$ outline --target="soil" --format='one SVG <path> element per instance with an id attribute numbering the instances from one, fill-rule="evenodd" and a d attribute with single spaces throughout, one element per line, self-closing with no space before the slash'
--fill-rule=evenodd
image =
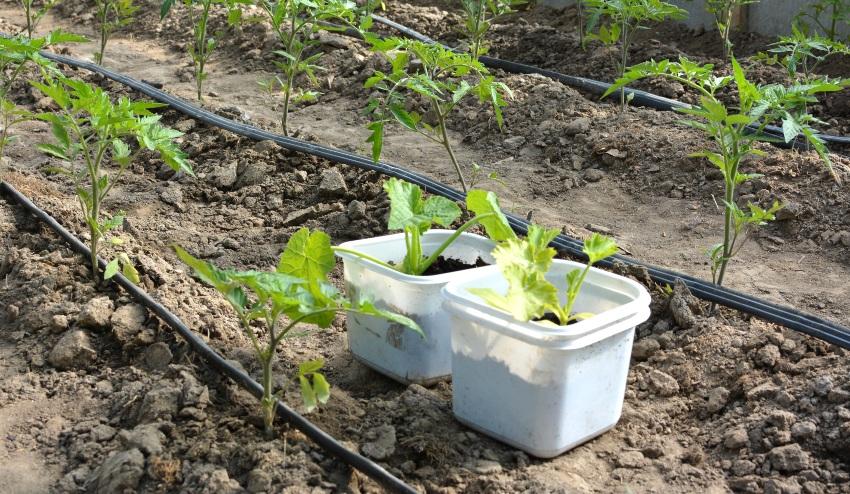
<path id="1" fill-rule="evenodd" d="M 541 317 L 533 320 L 537 322 L 542 321 L 547 321 L 556 325 L 559 326 L 561 325 L 561 321 L 555 313 L 551 312 L 547 312 Z M 571 320 L 567 322 L 567 325 L 573 324 L 577 322 L 576 320 Z"/>
<path id="2" fill-rule="evenodd" d="M 620 272 L 646 284 L 653 294 L 651 319 L 638 327 L 622 417 L 615 429 L 555 459 L 542 461 L 469 430 L 451 417 L 451 384 L 401 386 L 356 362 L 347 350 L 342 317 L 330 329 L 288 342 L 276 359 L 277 382 L 283 385 L 302 360 L 322 358 L 333 389 L 330 403 L 309 416 L 322 428 L 424 492 L 850 492 L 850 362 L 847 351 L 728 309 L 711 316 L 680 284 L 668 291 L 649 282 L 645 269 L 620 267 Z M 0 203 L 0 433 L 0 492 L 381 492 L 376 484 L 330 457 L 302 435 L 278 423 L 280 434 L 271 440 L 263 436 L 257 401 L 211 371 L 159 320 L 110 287 L 95 288 L 85 264 L 44 227 L 4 199 Z M 677 115 L 632 108 L 624 114 L 546 78 L 499 74 L 516 94 L 506 113 L 507 132 L 500 133 L 487 113 L 470 103 L 460 108 L 451 125 L 460 161 L 499 171 L 509 188 L 493 184 L 507 208 L 579 237 L 592 230 L 609 233 L 634 257 L 706 277 L 705 248 L 717 239 L 720 219 L 714 198 L 722 188 L 711 168 L 687 155 L 708 144 L 697 132 L 676 126 Z M 257 377 L 260 370 L 229 306 L 215 291 L 193 279 L 167 247 L 174 243 L 219 265 L 248 269 L 270 269 L 291 234 L 301 227 L 322 228 L 337 242 L 384 234 L 389 205 L 377 174 L 290 152 L 270 142 L 252 142 L 164 110 L 163 121 L 185 133 L 180 145 L 188 152 L 197 177 L 174 175 L 152 156 L 143 155 L 111 194 L 105 209 L 127 211 L 123 247 L 139 268 L 142 286 L 228 358 Z M 811 153 L 765 149 L 771 154 L 747 166 L 766 175 L 744 191 L 750 201 L 786 200 L 788 212 L 745 247 L 727 284 L 847 324 L 850 320 L 850 209 L 850 191 L 832 181 Z M 300 137 L 355 151 L 364 150 L 361 83 L 382 61 L 351 40 L 324 34 L 325 67 L 319 104 L 297 108 L 292 117 Z M 275 129 L 276 106 L 254 89 L 256 80 L 271 71 L 262 23 L 231 33 L 210 68 L 206 106 L 228 117 Z M 105 58 L 107 67 L 158 83 L 173 94 L 192 100 L 195 85 L 186 76 L 186 19 L 178 15 L 159 25 L 156 1 L 141 2 L 144 25 L 112 39 Z M 84 238 L 84 227 L 70 180 L 46 173 L 53 162 L 32 150 L 50 134 L 44 122 L 21 124 L 1 176 Z M 455 172 L 438 148 L 398 130 L 387 135 L 386 157 L 451 184 Z M 392 19 L 433 19 L 417 27 L 437 37 L 452 15 L 435 6 L 391 3 Z M 69 2 L 43 24 L 91 32 L 91 19 L 85 2 Z M 0 29 L 21 21 L 14 2 L 0 2 Z M 68 70 L 68 74 L 106 86 L 113 94 L 138 95 L 86 73 Z M 45 106 L 40 96 L 21 86 L 14 95 L 20 105 Z M 835 166 L 847 182 L 850 160 L 837 154 Z M 73 56 L 90 57 L 92 43 L 69 48 Z M 341 267 L 331 277 L 342 288 Z M 530 19 L 545 18 L 545 11 L 531 11 Z M 297 408 L 297 392 L 285 396 Z"/>
<path id="3" fill-rule="evenodd" d="M 442 274 L 465 270 L 489 265 L 484 260 L 479 257 L 475 262 L 471 264 L 454 258 L 445 258 L 440 256 L 435 262 L 431 264 L 423 274 L 425 276 L 437 275 Z"/>

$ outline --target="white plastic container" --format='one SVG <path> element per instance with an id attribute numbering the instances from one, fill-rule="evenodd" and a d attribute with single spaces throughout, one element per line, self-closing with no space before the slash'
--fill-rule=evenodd
<path id="1" fill-rule="evenodd" d="M 477 268 L 431 276 L 416 276 L 408 275 L 347 253 L 337 252 L 344 262 L 344 276 L 347 293 L 353 297 L 364 294 L 380 308 L 405 315 L 418 323 L 426 336 L 425 340 L 411 330 L 381 318 L 352 314 L 347 315 L 347 331 L 350 350 L 357 359 L 368 366 L 402 383 L 414 383 L 426 385 L 449 378 L 451 374 L 451 335 L 448 315 L 443 308 L 442 289 L 449 281 L 471 277 Z M 386 262 L 401 263 L 406 253 L 403 233 L 343 243 L 339 246 L 361 252 Z M 495 262 L 490 253 L 496 244 L 484 237 L 463 232 L 454 243 L 443 252 L 442 256 L 473 264 L 479 257 L 487 263 Z M 454 231 L 437 229 L 426 232 L 422 237 L 423 255 L 431 255 Z"/>
<path id="2" fill-rule="evenodd" d="M 556 456 L 614 427 L 621 415 L 635 326 L 649 318 L 650 296 L 643 286 L 629 279 L 593 268 L 588 274 L 574 308 L 575 312 L 592 312 L 594 317 L 563 327 L 549 327 L 533 322 L 524 323 L 514 320 L 511 315 L 490 306 L 469 292 L 469 288 L 490 287 L 504 294 L 508 286 L 497 265 L 478 269 L 474 275 L 448 284 L 444 289 L 446 309 L 451 313 L 453 362 L 453 410 L 457 419 L 470 427 L 538 457 L 547 458 Z M 583 264 L 556 259 L 546 277 L 565 294 L 565 274 L 573 269 L 584 269 Z"/>

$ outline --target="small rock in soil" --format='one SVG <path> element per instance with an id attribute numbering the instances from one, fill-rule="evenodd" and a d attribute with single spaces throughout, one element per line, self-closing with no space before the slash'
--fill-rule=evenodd
<path id="1" fill-rule="evenodd" d="M 769 344 L 761 348 L 757 353 L 755 359 L 756 363 L 767 368 L 772 368 L 779 362 L 781 355 L 779 348 L 775 345 Z"/>
<path id="2" fill-rule="evenodd" d="M 767 419 L 767 423 L 772 425 L 781 430 L 789 430 L 792 425 L 796 422 L 796 415 L 790 412 L 783 410 L 774 410 Z"/>
<path id="3" fill-rule="evenodd" d="M 366 215 L 366 204 L 361 201 L 357 200 L 353 200 L 348 204 L 347 211 L 348 217 L 353 220 L 364 218 Z"/>
<path id="4" fill-rule="evenodd" d="M 137 412 L 136 416 L 138 423 L 150 422 L 160 418 L 169 419 L 178 413 L 178 398 L 180 394 L 180 389 L 169 387 L 163 387 L 152 390 L 146 394 Z"/>
<path id="5" fill-rule="evenodd" d="M 598 169 L 594 168 L 590 168 L 584 171 L 584 179 L 590 182 L 598 182 L 604 178 L 604 172 Z"/>
<path id="6" fill-rule="evenodd" d="M 59 333 L 65 330 L 69 327 L 69 321 L 67 315 L 58 314 L 51 317 L 51 327 L 55 333 Z"/>
<path id="7" fill-rule="evenodd" d="M 113 332 L 117 340 L 123 344 L 127 344 L 132 342 L 137 334 L 141 331 L 147 316 L 146 310 L 143 306 L 136 304 L 130 304 L 119 307 L 112 315 L 111 320 Z"/>
<path id="8" fill-rule="evenodd" d="M 708 396 L 707 411 L 710 413 L 716 413 L 722 410 L 726 405 L 728 401 L 730 393 L 729 390 L 724 387 L 718 387 L 711 390 Z"/>
<path id="9" fill-rule="evenodd" d="M 331 168 L 324 171 L 321 176 L 321 179 L 318 190 L 320 195 L 324 197 L 333 198 L 344 195 L 347 191 L 347 186 L 341 172 L 335 168 Z"/>
<path id="10" fill-rule="evenodd" d="M 238 162 L 233 161 L 228 163 L 222 164 L 213 168 L 207 175 L 208 180 L 216 187 L 225 189 L 233 186 L 237 179 L 237 174 Z"/>
<path id="11" fill-rule="evenodd" d="M 585 117 L 578 117 L 568 122 L 564 127 L 564 131 L 566 135 L 573 136 L 577 134 L 582 134 L 587 132 L 590 128 L 591 123 L 589 118 Z"/>
<path id="12" fill-rule="evenodd" d="M 166 343 L 162 342 L 157 342 L 145 348 L 144 357 L 145 364 L 150 370 L 157 371 L 161 371 L 167 368 L 172 361 L 173 355 Z"/>
<path id="13" fill-rule="evenodd" d="M 678 326 L 683 329 L 687 329 L 693 326 L 697 321 L 692 308 L 696 302 L 693 296 L 688 288 L 681 279 L 676 279 L 673 289 L 673 293 L 670 298 L 669 305 L 673 318 Z"/>
<path id="14" fill-rule="evenodd" d="M 639 361 L 646 360 L 654 354 L 660 349 L 660 343 L 654 338 L 644 338 L 634 343 L 632 353 L 632 357 Z"/>
<path id="15" fill-rule="evenodd" d="M 70 330 L 63 335 L 53 348 L 48 357 L 48 362 L 55 367 L 61 370 L 65 370 L 77 368 L 84 368 L 96 361 L 97 353 L 92 344 L 89 336 L 85 331 L 79 330 Z"/>
<path id="16" fill-rule="evenodd" d="M 505 139 L 503 142 L 506 148 L 511 149 L 517 149 L 523 145 L 526 141 L 526 138 L 523 136 L 515 136 Z"/>
<path id="17" fill-rule="evenodd" d="M 482 459 L 478 459 L 467 464 L 466 467 L 474 472 L 483 475 L 502 473 L 502 465 L 496 461 Z"/>
<path id="18" fill-rule="evenodd" d="M 652 391 L 661 396 L 672 396 L 679 392 L 679 385 L 675 378 L 659 370 L 654 369 L 647 376 L 649 386 Z"/>
<path id="19" fill-rule="evenodd" d="M 144 456 L 137 448 L 126 451 L 116 452 L 106 459 L 89 477 L 86 483 L 86 491 L 95 494 L 110 494 L 136 490 L 144 473 Z"/>
<path id="20" fill-rule="evenodd" d="M 271 140 L 264 140 L 256 143 L 252 148 L 259 153 L 270 153 L 279 151 L 281 148 L 277 143 Z"/>
<path id="21" fill-rule="evenodd" d="M 247 480 L 247 490 L 251 493 L 257 493 L 270 491 L 272 484 L 272 478 L 270 474 L 264 470 L 260 469 L 254 469 L 249 472 Z"/>
<path id="22" fill-rule="evenodd" d="M 623 468 L 641 468 L 645 463 L 645 459 L 643 454 L 639 451 L 626 451 L 619 454 L 615 461 L 617 466 Z"/>
<path id="23" fill-rule="evenodd" d="M 138 426 L 131 431 L 123 430 L 118 435 L 119 440 L 129 449 L 135 448 L 148 455 L 157 455 L 163 452 L 163 443 L 166 439 L 165 435 L 153 424 L 147 424 Z"/>
<path id="24" fill-rule="evenodd" d="M 361 447 L 361 451 L 368 457 L 378 460 L 384 460 L 388 458 L 395 452 L 396 438 L 396 432 L 394 427 L 390 425 L 382 425 L 369 432 L 376 438 L 373 442 L 364 443 Z"/>
<path id="25" fill-rule="evenodd" d="M 819 396 L 825 396 L 832 390 L 834 385 L 832 379 L 828 376 L 819 376 L 810 384 L 812 391 Z"/>
<path id="26" fill-rule="evenodd" d="M 742 428 L 736 428 L 727 431 L 724 435 L 724 441 L 723 443 L 726 448 L 732 450 L 738 450 L 748 445 L 749 439 L 747 431 Z"/>
<path id="27" fill-rule="evenodd" d="M 249 186 L 262 184 L 268 175 L 269 171 L 266 163 L 253 160 L 249 160 L 251 161 L 239 163 L 237 169 L 239 172 L 238 178 L 233 186 L 238 189 Z"/>
<path id="28" fill-rule="evenodd" d="M 817 426 L 813 423 L 809 421 L 805 421 L 794 424 L 791 429 L 791 433 L 792 437 L 796 440 L 804 440 L 813 437 L 817 430 Z"/>
<path id="29" fill-rule="evenodd" d="M 104 329 L 108 327 L 113 313 L 113 303 L 109 297 L 104 296 L 91 299 L 83 307 L 78 316 L 78 325 L 93 329 Z"/>
<path id="30" fill-rule="evenodd" d="M 170 183 L 171 185 L 163 189 L 160 193 L 160 197 L 162 201 L 166 203 L 181 209 L 183 201 L 183 195 L 182 188 L 178 185 L 174 183 Z"/>
<path id="31" fill-rule="evenodd" d="M 809 458 L 807 453 L 801 448 L 799 444 L 792 444 L 781 446 L 774 448 L 769 452 L 768 457 L 774 470 L 785 472 L 796 472 L 804 469 L 809 466 Z"/>

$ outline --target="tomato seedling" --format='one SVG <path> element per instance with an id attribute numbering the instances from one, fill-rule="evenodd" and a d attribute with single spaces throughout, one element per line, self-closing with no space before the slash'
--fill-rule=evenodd
<path id="1" fill-rule="evenodd" d="M 38 26 L 42 19 L 48 12 L 63 0 L 43 0 L 39 2 L 40 6 L 36 5 L 36 0 L 20 0 L 20 3 L 24 10 L 26 22 L 25 30 L 27 34 L 27 37 L 32 38 Z"/>
<path id="2" fill-rule="evenodd" d="M 94 56 L 96 64 L 103 64 L 103 58 L 108 40 L 113 32 L 132 23 L 134 14 L 140 8 L 133 4 L 133 0 L 96 0 L 96 18 L 100 25 L 99 29 L 100 39 L 99 51 Z"/>
<path id="3" fill-rule="evenodd" d="M 735 22 L 735 12 L 745 5 L 759 2 L 761 0 L 706 0 L 705 5 L 705 10 L 713 15 L 715 19 L 715 23 L 723 43 L 723 48 L 724 58 L 728 60 L 732 54 L 732 49 L 733 45 L 730 40 L 730 36 L 732 27 Z"/>
<path id="4" fill-rule="evenodd" d="M 813 2 L 805 2 L 799 12 L 794 19 L 795 23 L 799 23 L 805 33 L 814 35 L 821 34 L 831 41 L 839 41 L 839 27 L 843 24 L 846 26 L 850 21 L 850 1 L 846 0 L 817 0 Z M 850 36 L 846 39 L 850 40 Z"/>
<path id="5" fill-rule="evenodd" d="M 310 50 L 320 44 L 320 40 L 312 35 L 321 30 L 337 30 L 328 21 L 333 21 L 362 32 L 368 30 L 372 24 L 371 12 L 374 6 L 371 0 L 361 8 L 349 0 L 283 0 L 279 1 L 259 0 L 259 5 L 265 13 L 283 49 L 273 52 L 281 58 L 274 63 L 282 71 L 282 76 L 277 76 L 270 80 L 260 82 L 261 86 L 271 94 L 279 91 L 283 96 L 283 106 L 281 118 L 282 134 L 289 135 L 288 118 L 291 105 L 303 102 L 315 102 L 319 93 L 312 90 L 301 90 L 296 87 L 296 79 L 303 74 L 314 86 L 318 85 L 316 71 L 325 70 L 316 64 L 323 54 L 319 52 L 307 55 Z"/>
<path id="6" fill-rule="evenodd" d="M 595 233 L 585 240 L 582 251 L 588 256 L 588 262 L 584 269 L 574 269 L 566 275 L 566 303 L 561 306 L 557 287 L 546 279 L 546 274 L 549 270 L 556 251 L 548 245 L 560 232 L 556 229 L 546 229 L 536 225 L 530 225 L 527 238 L 514 238 L 506 240 L 493 251 L 493 255 L 508 284 L 508 291 L 504 295 L 490 288 L 474 288 L 469 291 L 493 307 L 509 312 L 517 321 L 524 322 L 541 319 L 548 313 L 553 313 L 562 326 L 594 316 L 588 312 L 573 313 L 575 303 L 587 275 L 592 265 L 618 252 L 618 247 L 612 239 Z M 555 325 L 549 320 L 539 320 L 540 324 Z"/>
<path id="7" fill-rule="evenodd" d="M 391 202 L 388 229 L 393 230 L 403 230 L 405 239 L 406 255 L 400 264 L 394 265 L 354 250 L 335 246 L 334 251 L 348 253 L 403 273 L 413 275 L 422 275 L 463 232 L 478 224 L 482 225 L 490 238 L 496 242 L 516 237 L 501 209 L 496 194 L 481 190 L 471 190 L 467 195 L 467 208 L 475 213 L 474 217 L 463 224 L 432 253 L 426 256 L 421 245 L 422 235 L 435 225 L 448 227 L 461 216 L 461 211 L 456 203 L 440 196 L 432 196 L 427 199 L 422 199 L 422 191 L 418 186 L 392 177 L 383 184 Z"/>
<path id="8" fill-rule="evenodd" d="M 447 130 L 446 123 L 450 114 L 466 96 L 476 95 L 480 102 L 491 104 L 499 129 L 503 126 L 502 108 L 506 106 L 505 97 L 513 95 L 505 83 L 497 82 L 482 64 L 468 54 L 454 52 L 437 44 L 429 44 L 417 41 L 397 38 L 381 39 L 375 36 L 366 36 L 374 51 L 384 54 L 391 64 L 391 72 L 376 71 L 364 84 L 365 88 L 378 90 L 382 96 L 370 99 L 367 110 L 373 120 L 367 125 L 371 133 L 367 140 L 372 146 L 372 157 L 377 162 L 382 154 L 385 125 L 394 120 L 407 129 L 415 132 L 444 147 L 455 169 L 464 192 L 468 189 L 464 173 L 455 155 Z M 433 116 L 432 120 L 416 112 L 405 110 L 407 102 L 413 104 L 418 97 L 428 102 L 429 108 L 428 116 Z"/>
<path id="9" fill-rule="evenodd" d="M 65 162 L 70 168 L 54 167 L 54 171 L 73 178 L 78 201 L 90 234 L 89 240 L 91 269 L 95 282 L 99 281 L 98 255 L 100 243 L 110 232 L 123 224 L 123 214 L 105 215 L 102 210 L 103 201 L 142 150 L 155 151 L 164 162 L 174 170 L 192 174 L 192 170 L 183 153 L 174 141 L 182 133 L 159 124 L 160 117 L 151 113 L 151 109 L 166 106 L 158 103 L 131 100 L 124 96 L 114 103 L 103 89 L 62 76 L 47 77 L 45 82 L 32 82 L 33 86 L 52 99 L 59 109 L 54 113 L 40 114 L 38 118 L 50 124 L 55 143 L 38 145 L 41 151 Z M 103 276 L 106 280 L 118 272 L 120 263 L 122 272 L 133 281 L 138 282 L 137 273 L 126 255 L 117 257 L 109 261 Z M 104 165 L 110 162 L 117 166 L 117 171 L 113 177 L 106 173 Z M 130 140 L 135 141 L 136 149 L 131 149 Z M 112 237 L 112 244 L 120 243 L 119 239 Z M 83 167 L 76 166 L 81 159 Z"/>
<path id="10" fill-rule="evenodd" d="M 596 25 L 601 17 L 608 18 L 608 23 L 599 25 L 598 33 L 587 35 L 608 45 L 620 43 L 620 59 L 616 63 L 617 70 L 620 77 L 624 74 L 629 62 L 628 57 L 630 47 L 636 33 L 640 30 L 647 29 L 646 24 L 650 22 L 659 22 L 669 19 L 676 20 L 683 19 L 688 15 L 685 10 L 660 0 L 583 0 L 590 12 L 591 16 L 590 25 Z M 624 110 L 627 102 L 625 92 L 621 92 L 621 111 Z"/>
<path id="11" fill-rule="evenodd" d="M 241 14 L 240 5 L 250 5 L 254 0 L 163 0 L 160 10 L 161 20 L 166 17 L 175 3 L 181 1 L 186 9 L 193 28 L 193 39 L 189 46 L 188 51 L 193 63 L 198 101 L 203 101 L 203 83 L 207 78 L 206 65 L 217 46 L 217 38 L 208 34 L 209 19 L 213 5 L 222 5 L 228 12 L 227 20 L 229 25 L 237 25 L 241 20 Z"/>
<path id="12" fill-rule="evenodd" d="M 462 0 L 461 4 L 465 15 L 465 26 L 471 56 L 476 60 L 481 56 L 486 54 L 488 50 L 484 40 L 493 22 L 500 17 L 515 12 L 514 8 L 526 4 L 528 0 Z"/>
<path id="13" fill-rule="evenodd" d="M 335 260 L 329 238 L 325 233 L 302 228 L 291 237 L 274 271 L 240 271 L 220 269 L 210 263 L 195 258 L 178 246 L 173 246 L 179 258 L 190 267 L 198 278 L 221 293 L 237 314 L 241 328 L 249 338 L 262 370 L 263 395 L 260 402 L 266 434 L 271 434 L 278 399 L 283 399 L 286 388 L 274 391 L 272 367 L 277 348 L 284 340 L 309 334 L 310 330 L 295 331 L 301 324 L 323 329 L 330 327 L 339 311 L 382 317 L 423 335 L 422 331 L 415 322 L 406 317 L 376 308 L 371 302 L 364 300 L 349 300 L 328 281 L 327 275 L 334 268 Z M 293 380 L 300 390 L 302 400 L 307 411 L 311 411 L 330 398 L 330 386 L 320 371 L 323 365 L 322 360 L 312 360 L 299 364 Z M 256 326 L 261 327 L 263 335 L 257 335 Z"/>
<path id="14" fill-rule="evenodd" d="M 741 172 L 741 165 L 751 156 L 765 156 L 765 152 L 756 147 L 757 141 L 768 142 L 777 140 L 764 134 L 765 126 L 775 122 L 781 122 L 784 142 L 791 142 L 801 134 L 818 154 L 836 181 L 840 179 L 831 166 L 827 146 L 815 133 L 810 124 L 820 122 L 804 110 L 806 104 L 816 102 L 816 94 L 841 90 L 847 85 L 827 82 L 811 85 L 794 85 L 787 87 L 777 84 L 758 86 L 749 81 L 737 60 L 732 56 L 733 76 L 716 76 L 710 64 L 701 66 L 684 58 L 676 62 L 665 60 L 659 62 L 651 61 L 634 66 L 605 93 L 604 97 L 639 79 L 656 76 L 675 80 L 699 92 L 700 96 L 698 105 L 678 110 L 695 120 L 685 120 L 684 124 L 700 130 L 714 142 L 715 150 L 703 150 L 690 156 L 705 158 L 722 172 L 724 183 L 724 226 L 723 241 L 709 249 L 713 282 L 719 285 L 723 283 L 728 263 L 739 251 L 754 229 L 774 219 L 774 214 L 783 206 L 776 202 L 765 208 L 749 203 L 746 210 L 737 205 L 737 186 L 761 175 Z M 718 96 L 719 91 L 734 84 L 738 96 L 732 110 Z"/>

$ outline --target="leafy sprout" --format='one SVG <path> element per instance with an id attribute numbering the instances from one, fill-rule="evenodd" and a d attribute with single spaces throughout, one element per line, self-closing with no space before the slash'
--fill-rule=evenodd
<path id="1" fill-rule="evenodd" d="M 394 265 L 351 249 L 340 247 L 333 247 L 336 252 L 348 253 L 400 272 L 412 275 L 422 275 L 463 232 L 480 223 L 492 240 L 501 241 L 516 237 L 501 209 L 496 194 L 481 190 L 471 190 L 467 195 L 467 208 L 475 213 L 474 217 L 466 222 L 429 255 L 424 254 L 422 247 L 422 235 L 435 225 L 448 227 L 462 215 L 457 203 L 436 195 L 423 200 L 421 189 L 417 186 L 394 178 L 383 183 L 391 202 L 388 224 L 389 230 L 402 230 L 404 235 L 406 254 L 400 265 Z"/>
<path id="2" fill-rule="evenodd" d="M 493 110 L 497 125 L 502 129 L 503 121 L 502 108 L 506 106 L 505 98 L 513 96 L 510 90 L 504 83 L 496 81 L 483 65 L 468 54 L 455 52 L 437 44 L 429 44 L 413 40 L 394 38 L 381 39 L 374 36 L 366 36 L 373 50 L 384 54 L 391 66 L 391 72 L 376 71 L 364 84 L 365 88 L 378 90 L 380 95 L 370 100 L 366 111 L 373 117 L 367 128 L 372 132 L 367 140 L 372 146 L 372 157 L 377 162 L 382 154 L 384 135 L 386 124 L 393 121 L 400 123 L 404 128 L 417 133 L 442 146 L 446 151 L 455 169 L 464 192 L 468 190 L 467 181 L 455 154 L 446 127 L 447 119 L 459 103 L 467 97 L 475 96 L 481 103 L 488 104 Z M 415 102 L 419 97 L 427 102 L 429 112 L 425 115 L 406 109 L 406 104 Z"/>
<path id="3" fill-rule="evenodd" d="M 731 30 L 734 23 L 736 12 L 743 6 L 749 4 L 757 3 L 761 0 L 706 0 L 704 9 L 715 16 L 715 23 L 717 27 L 723 43 L 723 48 L 724 58 L 728 60 L 732 55 L 732 49 L 733 45 L 730 40 Z"/>
<path id="4" fill-rule="evenodd" d="M 320 93 L 312 90 L 302 90 L 296 87 L 298 77 L 304 75 L 312 85 L 319 85 L 315 73 L 324 69 L 316 64 L 322 56 L 322 52 L 310 53 L 321 41 L 313 35 L 320 30 L 337 30 L 329 23 L 332 21 L 361 32 L 368 30 L 373 22 L 370 15 L 375 6 L 373 0 L 368 0 L 361 9 L 351 0 L 283 0 L 279 1 L 259 0 L 259 5 L 266 15 L 282 48 L 273 52 L 281 58 L 274 63 L 280 69 L 282 74 L 260 84 L 271 94 L 279 91 L 283 96 L 283 106 L 281 118 L 282 133 L 288 135 L 288 118 L 291 105 L 303 102 L 315 102 Z"/>
<path id="5" fill-rule="evenodd" d="M 618 73 L 622 77 L 629 63 L 628 56 L 630 47 L 636 33 L 640 30 L 647 29 L 646 25 L 650 22 L 660 22 L 667 19 L 683 19 L 688 15 L 685 10 L 660 0 L 583 0 L 591 14 L 589 25 L 594 26 L 598 24 L 600 18 L 605 18 L 609 21 L 605 24 L 599 24 L 598 32 L 588 36 L 609 45 L 620 42 L 620 59 L 616 63 Z M 621 111 L 624 110 L 627 102 L 625 92 L 621 92 Z"/>
<path id="6" fill-rule="evenodd" d="M 172 246 L 179 258 L 190 267 L 198 278 L 218 291 L 228 302 L 236 313 L 243 332 L 249 337 L 256 356 L 262 368 L 262 388 L 261 407 L 266 433 L 271 435 L 277 402 L 284 397 L 286 386 L 275 393 L 273 379 L 273 364 L 277 348 L 284 340 L 309 334 L 310 330 L 295 331 L 304 326 L 323 329 L 330 327 L 338 313 L 343 312 L 362 314 L 386 318 L 424 336 L 418 325 L 407 317 L 379 309 L 368 300 L 349 300 L 328 281 L 328 273 L 333 269 L 335 261 L 329 238 L 325 233 L 302 228 L 291 237 L 274 271 L 239 271 L 219 268 L 208 262 L 195 258 L 178 246 Z M 311 360 L 300 364 L 291 382 L 299 389 L 305 407 L 308 412 L 327 402 L 330 396 L 330 386 L 321 371 L 324 363 L 320 360 Z M 256 329 L 261 329 L 262 333 L 258 335 Z"/>
<path id="7" fill-rule="evenodd" d="M 53 8 L 59 4 L 62 0 L 42 0 L 38 2 L 35 0 L 19 0 L 22 7 L 23 7 L 26 21 L 26 25 L 25 30 L 28 38 L 33 38 L 39 24 L 44 16 Z"/>
<path id="8" fill-rule="evenodd" d="M 780 37 L 778 42 L 772 44 L 768 52 L 773 54 L 777 61 L 784 66 L 789 76 L 800 82 L 812 82 L 814 73 L 827 58 L 838 55 L 850 55 L 850 48 L 846 44 L 816 35 L 808 35 L 796 25 L 792 25 L 792 35 Z"/>
<path id="9" fill-rule="evenodd" d="M 57 112 L 38 115 L 38 118 L 50 124 L 55 143 L 46 143 L 38 146 L 41 151 L 66 163 L 68 167 L 54 167 L 54 171 L 72 177 L 79 204 L 89 231 L 90 260 L 94 281 L 99 281 L 98 257 L 100 242 L 124 222 L 123 214 L 107 215 L 103 213 L 103 201 L 140 153 L 147 150 L 157 153 L 164 162 L 174 170 L 192 174 L 191 167 L 174 140 L 183 134 L 159 124 L 160 117 L 151 113 L 152 109 L 164 106 L 158 103 L 131 100 L 123 97 L 114 103 L 104 89 L 56 74 L 42 82 L 32 82 L 33 86 L 52 99 L 58 108 Z M 120 256 L 108 264 L 103 278 L 108 278 L 116 273 L 119 261 L 125 275 L 132 280 L 139 281 L 134 269 L 127 256 Z M 105 169 L 108 162 L 118 167 L 113 176 Z"/>
<path id="10" fill-rule="evenodd" d="M 839 41 L 839 28 L 842 24 L 846 26 L 850 23 L 850 1 L 846 0 L 817 0 L 813 2 L 805 2 L 799 12 L 794 19 L 795 24 L 799 24 L 805 34 L 818 35 L 819 33 L 831 41 Z"/>
<path id="11" fill-rule="evenodd" d="M 712 64 L 700 65 L 682 57 L 677 63 L 666 60 L 658 62 L 650 61 L 632 67 L 605 93 L 604 97 L 637 80 L 648 77 L 661 77 L 677 81 L 697 91 L 700 95 L 698 105 L 678 110 L 689 117 L 684 124 L 702 131 L 714 144 L 714 149 L 697 152 L 690 156 L 705 158 L 722 172 L 724 183 L 724 230 L 722 243 L 709 251 L 713 281 L 720 286 L 723 282 L 729 261 L 735 256 L 752 230 L 774 219 L 774 213 L 783 207 L 777 203 L 765 209 L 749 204 L 746 210 L 737 205 L 737 186 L 761 175 L 743 172 L 741 168 L 751 156 L 765 156 L 765 152 L 756 147 L 757 142 L 769 142 L 777 140 L 765 134 L 765 126 L 775 122 L 781 122 L 784 142 L 790 142 L 801 136 L 818 154 L 836 181 L 840 179 L 832 168 L 827 147 L 810 125 L 819 121 L 804 111 L 805 104 L 815 102 L 817 94 L 842 90 L 848 83 L 821 82 L 814 84 L 795 84 L 788 86 L 776 84 L 760 86 L 749 81 L 737 60 L 732 57 L 733 76 L 715 76 Z M 727 107 L 717 95 L 720 90 L 732 86 L 737 90 L 737 100 L 734 107 Z"/>
<path id="12" fill-rule="evenodd" d="M 508 285 L 507 293 L 502 294 L 491 288 L 473 288 L 469 291 L 494 307 L 509 312 L 517 321 L 524 322 L 541 319 L 548 313 L 553 313 L 563 327 L 572 322 L 593 317 L 591 313 L 574 313 L 573 310 L 582 286 L 592 265 L 618 252 L 618 247 L 612 239 L 595 233 L 583 242 L 583 251 L 588 257 L 588 262 L 584 269 L 573 269 L 566 274 L 566 283 L 565 304 L 561 304 L 556 286 L 546 279 L 546 275 L 550 268 L 556 251 L 548 245 L 560 232 L 556 229 L 546 229 L 536 225 L 530 225 L 527 238 L 514 238 L 506 240 L 493 251 L 493 255 Z M 553 324 L 546 320 L 541 320 L 540 324 Z"/>
<path id="13" fill-rule="evenodd" d="M 206 66 L 218 44 L 217 37 L 208 35 L 210 14 L 214 5 L 221 5 L 228 11 L 227 20 L 229 25 L 237 25 L 241 20 L 241 13 L 240 6 L 252 4 L 253 0 L 162 0 L 160 11 L 161 20 L 167 16 L 176 2 L 181 1 L 186 9 L 193 28 L 193 39 L 188 48 L 188 52 L 193 63 L 197 97 L 199 101 L 203 101 L 203 83 L 207 78 Z"/>
<path id="14" fill-rule="evenodd" d="M 100 25 L 100 40 L 99 51 L 95 53 L 95 62 L 102 65 L 103 63 L 103 58 L 109 38 L 114 31 L 132 23 L 134 14 L 140 8 L 133 4 L 133 0 L 96 0 L 96 18 Z"/>
<path id="15" fill-rule="evenodd" d="M 515 12 L 514 8 L 526 4 L 528 0 L 461 0 L 462 7 L 466 18 L 464 25 L 467 34 L 470 54 L 476 60 L 487 53 L 487 48 L 484 39 L 491 26 L 492 22 L 502 16 Z"/>

